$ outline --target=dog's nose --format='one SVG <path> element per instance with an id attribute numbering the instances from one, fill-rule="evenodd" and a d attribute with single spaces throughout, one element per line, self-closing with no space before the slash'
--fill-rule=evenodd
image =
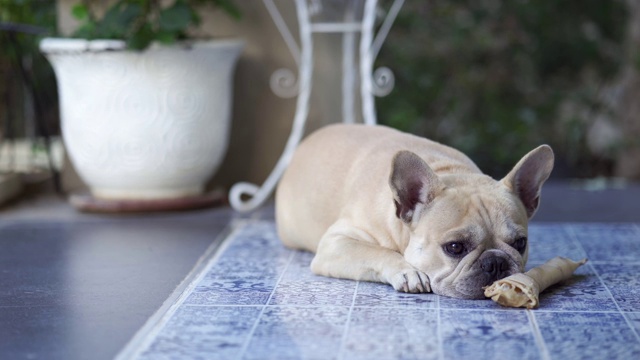
<path id="1" fill-rule="evenodd" d="M 489 274 L 491 278 L 496 280 L 502 278 L 506 273 L 509 268 L 508 262 L 505 258 L 498 256 L 492 256 L 486 258 L 482 260 L 481 266 L 482 270 Z"/>

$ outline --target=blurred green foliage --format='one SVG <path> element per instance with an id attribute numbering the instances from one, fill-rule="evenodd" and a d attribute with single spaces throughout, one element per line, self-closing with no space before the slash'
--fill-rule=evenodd
<path id="1" fill-rule="evenodd" d="M 239 19 L 241 15 L 239 9 L 229 0 L 175 0 L 168 4 L 160 0 L 119 0 L 112 3 L 102 16 L 97 16 L 91 0 L 85 0 L 72 7 L 72 15 L 82 23 L 74 34 L 74 37 L 90 39 L 112 39 L 125 40 L 129 49 L 142 50 L 155 41 L 165 44 L 172 44 L 179 40 L 188 39 L 188 29 L 200 25 L 200 17 L 195 7 L 206 4 L 211 4 L 221 9 L 234 18 Z"/>
<path id="2" fill-rule="evenodd" d="M 5 132 L 11 133 L 16 136 L 24 136 L 25 127 L 23 118 L 25 89 L 27 85 L 20 70 L 21 66 L 29 80 L 28 86 L 33 91 L 32 95 L 37 96 L 43 109 L 43 118 L 50 130 L 55 132 L 58 126 L 57 95 L 55 77 L 50 65 L 40 52 L 38 46 L 41 37 L 52 35 L 56 33 L 56 18 L 55 1 L 45 0 L 0 0 L 0 23 L 4 26 L 0 31 L 0 73 L 2 73 L 2 83 L 0 83 L 0 93 L 5 95 L 0 99 L 1 105 L 0 122 L 5 128 Z"/>
<path id="3" fill-rule="evenodd" d="M 30 25 L 37 26 L 44 34 L 54 34 L 56 26 L 55 1 L 47 0 L 0 0 L 0 22 L 7 25 L 11 24 Z M 20 42 L 22 50 L 27 52 L 33 54 L 38 52 L 38 36 L 21 32 L 15 32 L 16 37 Z M 9 44 L 8 30 L 4 30 L 0 32 L 0 54 L 4 56 L 16 57 L 16 49 Z"/>
<path id="4" fill-rule="evenodd" d="M 18 23 L 37 25 L 52 31 L 55 29 L 56 22 L 55 13 L 55 1 L 47 0 L 0 0 L 0 21 Z"/>
<path id="5" fill-rule="evenodd" d="M 574 118 L 559 120 L 562 104 L 572 103 L 589 110 L 605 111 L 598 95 L 599 88 L 616 75 L 624 59 L 623 42 L 627 20 L 625 2 L 621 0 L 564 0 L 542 1 L 515 0 L 511 1 L 487 0 L 428 0 L 406 1 L 377 60 L 378 64 L 391 66 L 396 76 L 394 92 L 377 101 L 380 122 L 402 130 L 412 132 L 453 146 L 469 154 L 485 172 L 500 178 L 527 152 L 541 143 L 551 143 L 559 161 L 574 171 L 573 175 L 592 175 L 601 170 L 578 168 L 599 162 L 585 147 L 585 137 L 589 124 Z"/>

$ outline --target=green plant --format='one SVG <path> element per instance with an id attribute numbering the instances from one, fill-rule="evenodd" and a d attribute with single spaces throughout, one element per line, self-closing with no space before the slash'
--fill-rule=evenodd
<path id="1" fill-rule="evenodd" d="M 50 145 L 50 137 L 58 133 L 58 125 L 57 94 L 54 75 L 52 69 L 38 50 L 38 44 L 40 37 L 55 33 L 56 25 L 55 2 L 44 0 L 0 0 L 0 76 L 3 80 L 0 85 L 0 146 L 4 140 L 29 137 L 33 146 L 49 151 Z M 55 189 L 59 190 L 59 179 L 50 155 L 48 157 L 49 163 Z"/>
<path id="2" fill-rule="evenodd" d="M 380 65 L 391 65 L 396 76 L 396 87 L 390 95 L 377 101 L 380 122 L 452 145 L 471 155 L 483 170 L 495 176 L 502 176 L 527 151 L 543 142 L 549 142 L 556 150 L 558 162 L 571 168 L 572 176 L 604 175 L 594 166 L 598 161 L 585 145 L 588 130 L 597 116 L 611 111 L 602 100 L 601 89 L 615 78 L 624 60 L 623 42 L 627 23 L 627 5 L 623 0 L 601 1 L 597 0 L 513 1 L 473 0 L 406 1 L 378 58 Z M 571 112 L 562 111 L 568 107 L 577 109 Z"/>
<path id="3" fill-rule="evenodd" d="M 163 6 L 164 1 L 158 0 L 117 0 L 106 10 L 102 16 L 97 16 L 91 0 L 84 0 L 72 8 L 72 13 L 75 18 L 80 21 L 80 26 L 72 36 L 89 39 L 118 39 L 126 41 L 128 48 L 140 50 L 145 48 L 154 41 L 164 44 L 171 44 L 177 41 L 187 39 L 189 29 L 200 25 L 200 18 L 195 7 L 210 4 L 217 6 L 235 19 L 240 19 L 240 10 L 229 0 L 174 0 L 171 4 Z"/>
<path id="4" fill-rule="evenodd" d="M 56 33 L 56 21 L 55 2 L 48 0 L 0 0 L 0 68 L 0 77 L 2 81 L 0 85 L 0 142 L 3 136 L 23 137 L 34 135 L 27 132 L 25 109 L 31 108 L 31 101 L 25 97 L 36 97 L 41 107 L 42 119 L 53 133 L 57 132 L 57 96 L 54 74 L 49 64 L 39 51 L 38 44 L 41 37 Z"/>

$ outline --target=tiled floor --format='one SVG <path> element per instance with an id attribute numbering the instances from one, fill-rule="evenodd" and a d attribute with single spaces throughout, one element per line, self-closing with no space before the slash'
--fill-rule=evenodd
<path id="1" fill-rule="evenodd" d="M 640 227 L 633 224 L 535 224 L 530 227 L 531 254 L 529 268 L 557 255 L 579 259 L 587 256 L 591 261 L 578 270 L 572 279 L 545 292 L 538 310 L 506 309 L 488 300 L 467 301 L 428 294 L 402 294 L 386 285 L 325 278 L 313 275 L 308 267 L 313 254 L 285 249 L 278 240 L 273 221 L 245 221 L 238 223 L 223 247 L 170 309 L 125 349 L 121 358 L 157 359 L 165 358 L 248 359 L 476 359 L 480 358 L 527 359 L 639 359 L 640 353 Z"/>

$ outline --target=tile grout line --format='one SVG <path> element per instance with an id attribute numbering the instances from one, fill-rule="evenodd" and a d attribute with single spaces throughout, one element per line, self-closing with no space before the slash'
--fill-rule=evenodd
<path id="1" fill-rule="evenodd" d="M 541 353 L 541 358 L 544 360 L 550 360 L 550 354 L 545 342 L 533 311 L 529 309 L 526 309 L 526 313 L 532 328 L 533 328 L 534 338 L 539 349 Z"/>
<path id="2" fill-rule="evenodd" d="M 618 310 L 618 313 L 622 316 L 625 321 L 627 325 L 635 336 L 639 344 L 640 342 L 640 336 L 633 325 L 622 310 L 619 305 L 608 286 L 606 284 L 601 277 L 599 273 L 591 264 L 586 264 L 589 265 L 603 286 L 604 286 L 615 305 Z"/>
<path id="3" fill-rule="evenodd" d="M 139 358 L 150 346 L 174 315 L 205 276 L 214 263 L 220 258 L 222 253 L 227 249 L 231 240 L 247 225 L 246 221 L 239 220 L 229 225 L 229 231 L 223 232 L 220 237 L 223 237 L 220 243 L 215 246 L 212 245 L 205 253 L 200 263 L 196 265 L 189 276 L 193 276 L 189 283 L 177 294 L 172 295 L 166 300 L 164 305 L 152 316 L 115 357 L 116 360 Z M 165 309 L 166 304 L 171 304 Z"/>
<path id="4" fill-rule="evenodd" d="M 619 314 L 623 317 L 627 325 L 635 336 L 637 341 L 640 343 L 640 336 L 633 325 L 628 318 L 624 312 L 623 312 L 608 286 L 602 278 L 600 274 L 597 270 L 591 263 L 586 263 L 596 276 L 602 285 L 606 290 L 617 309 Z M 570 228 L 570 234 L 572 239 L 579 242 L 572 226 Z"/>
<path id="5" fill-rule="evenodd" d="M 577 245 L 579 250 L 581 250 L 585 257 L 590 262 L 592 261 L 588 259 L 589 255 L 585 248 L 579 240 L 575 232 L 574 226 L 576 226 L 572 224 L 571 224 L 563 226 L 567 229 L 567 232 L 572 242 L 576 245 Z"/>
<path id="6" fill-rule="evenodd" d="M 355 304 L 356 297 L 358 292 L 360 281 L 356 281 L 354 292 L 352 297 L 352 301 L 349 309 L 345 326 L 341 340 L 340 348 L 338 354 L 337 359 L 343 359 L 343 353 L 345 350 L 345 346 L 350 326 L 352 314 Z"/>
<path id="7" fill-rule="evenodd" d="M 263 306 L 252 327 L 238 355 L 237 359 L 242 359 L 244 356 L 263 315 L 279 285 L 290 265 L 296 252 L 291 252 L 288 259 L 287 263 L 279 277 L 276 283 L 267 300 Z"/>

